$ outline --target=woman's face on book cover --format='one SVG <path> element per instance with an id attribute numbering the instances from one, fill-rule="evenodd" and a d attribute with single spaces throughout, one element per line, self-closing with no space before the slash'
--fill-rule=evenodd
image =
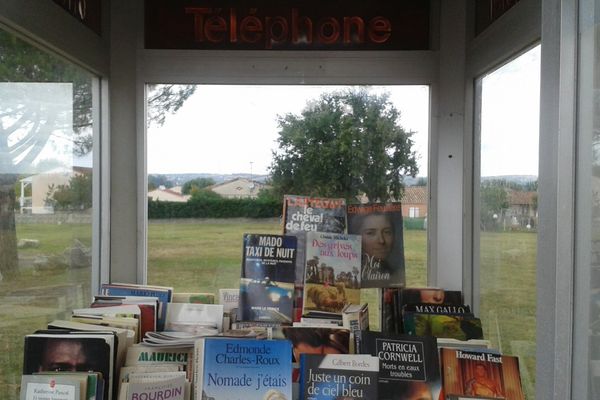
<path id="1" fill-rule="evenodd" d="M 390 220 L 384 215 L 371 215 L 366 217 L 365 217 L 360 233 L 362 236 L 362 252 L 372 257 L 382 260 L 386 258 L 391 253 L 394 240 L 394 229 Z"/>

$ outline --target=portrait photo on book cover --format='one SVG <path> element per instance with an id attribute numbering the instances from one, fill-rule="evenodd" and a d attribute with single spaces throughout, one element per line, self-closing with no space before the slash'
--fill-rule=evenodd
<path id="1" fill-rule="evenodd" d="M 403 234 L 403 226 L 401 204 L 397 203 L 372 203 L 353 205 L 348 205 L 348 233 L 361 235 L 362 241 L 361 287 L 405 287 L 405 268 Z"/>
<path id="2" fill-rule="evenodd" d="M 52 371 L 90 371 L 101 372 L 104 377 L 110 377 L 110 347 L 103 338 L 75 337 L 30 336 L 26 338 L 24 353 L 24 363 L 23 374 Z"/>

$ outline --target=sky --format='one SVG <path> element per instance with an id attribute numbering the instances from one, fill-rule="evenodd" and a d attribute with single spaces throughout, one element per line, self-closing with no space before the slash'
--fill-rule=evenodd
<path id="1" fill-rule="evenodd" d="M 538 46 L 482 78 L 481 144 L 481 176 L 524 175 L 538 175 L 539 149 L 540 60 L 540 47 Z"/>
<path id="2" fill-rule="evenodd" d="M 162 127 L 151 127 L 148 131 L 148 173 L 242 173 L 267 174 L 272 157 L 272 151 L 277 148 L 276 140 L 278 136 L 277 116 L 289 113 L 300 114 L 309 100 L 317 99 L 321 93 L 342 89 L 342 86 L 274 86 L 200 85 L 194 94 L 176 114 L 169 115 Z M 405 130 L 414 131 L 415 150 L 419 155 L 420 175 L 426 175 L 427 169 L 429 90 L 428 86 L 370 86 L 372 93 L 388 92 L 393 103 L 401 112 L 400 124 Z"/>
<path id="3" fill-rule="evenodd" d="M 163 127 L 151 127 L 148 131 L 148 173 L 210 173 L 221 174 L 242 173 L 267 174 L 278 134 L 277 116 L 287 113 L 299 114 L 310 99 L 317 99 L 322 92 L 342 89 L 342 86 L 220 85 L 201 85 L 178 112 L 168 116 Z M 538 164 L 540 52 L 539 46 L 482 78 L 481 176 L 516 175 L 537 175 Z M 419 176 L 427 176 L 429 124 L 429 88 L 425 86 L 371 86 L 370 90 L 375 93 L 389 92 L 392 103 L 401 111 L 400 125 L 406 130 L 413 131 L 414 147 L 418 157 Z"/>

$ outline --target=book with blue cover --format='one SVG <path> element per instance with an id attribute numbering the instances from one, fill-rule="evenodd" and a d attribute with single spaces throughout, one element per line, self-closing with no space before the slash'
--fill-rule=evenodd
<path id="1" fill-rule="evenodd" d="M 286 323 L 292 323 L 295 270 L 297 243 L 297 239 L 293 236 L 258 234 L 244 234 L 243 257 L 239 296 L 239 307 L 238 316 L 241 321 L 272 321 Z"/>
<path id="2" fill-rule="evenodd" d="M 287 340 L 267 340 L 223 338 L 212 337 L 200 339 L 194 345 L 194 399 L 230 400 L 292 400 L 292 366 L 290 361 L 292 357 L 292 343 Z"/>

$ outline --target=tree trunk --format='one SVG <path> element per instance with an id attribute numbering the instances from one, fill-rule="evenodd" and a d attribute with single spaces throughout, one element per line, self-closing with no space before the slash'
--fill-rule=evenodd
<path id="1" fill-rule="evenodd" d="M 17 175 L 13 174 L 0 174 L 0 279 L 3 277 L 9 277 L 13 275 L 17 272 L 18 264 L 16 227 L 15 218 L 15 209 L 16 199 L 14 187 L 17 180 Z"/>

